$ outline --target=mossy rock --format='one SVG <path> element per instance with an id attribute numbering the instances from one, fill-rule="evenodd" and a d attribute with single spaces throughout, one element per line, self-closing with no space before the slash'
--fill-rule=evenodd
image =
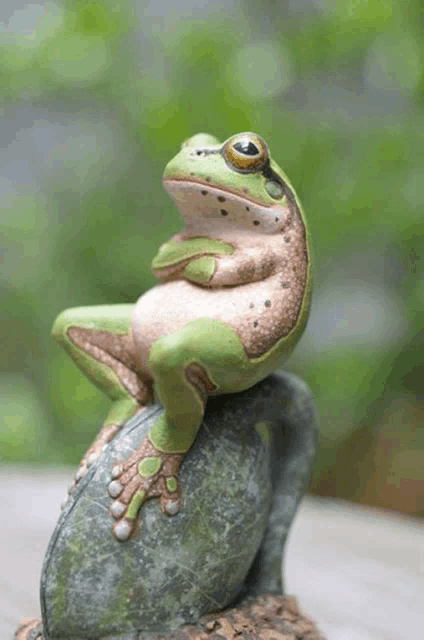
<path id="1" fill-rule="evenodd" d="M 281 593 L 281 555 L 285 539 L 299 500 L 308 482 L 315 448 L 315 426 L 312 399 L 304 384 L 292 375 L 273 375 L 246 392 L 209 399 L 203 424 L 194 444 L 181 466 L 180 481 L 184 504 L 177 516 L 169 517 L 160 512 L 158 500 L 151 500 L 141 508 L 138 530 L 128 542 L 118 542 L 112 535 L 113 520 L 108 511 L 112 501 L 107 491 L 112 466 L 125 458 L 139 445 L 162 410 L 157 404 L 129 421 L 78 485 L 65 507 L 51 539 L 42 571 L 41 596 L 45 640 L 73 639 L 82 640 L 142 631 L 167 632 L 194 623 L 204 614 L 224 608 L 244 596 L 262 593 Z"/>

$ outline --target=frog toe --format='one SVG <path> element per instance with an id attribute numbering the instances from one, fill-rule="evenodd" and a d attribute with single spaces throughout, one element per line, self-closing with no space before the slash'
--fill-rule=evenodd
<path id="1" fill-rule="evenodd" d="M 87 457 L 85 461 L 86 462 L 86 466 L 89 467 L 96 462 L 100 455 L 101 451 L 92 451 Z"/>
<path id="2" fill-rule="evenodd" d="M 113 503 L 110 509 L 110 514 L 118 520 L 112 529 L 113 534 L 117 540 L 122 542 L 128 540 L 133 532 L 137 515 L 147 496 L 147 491 L 140 489 L 133 493 L 132 497 L 128 504 L 118 500 Z"/>
<path id="3" fill-rule="evenodd" d="M 124 514 L 127 507 L 124 503 L 118 500 L 114 501 L 116 502 L 113 502 L 110 508 L 110 512 L 112 516 L 116 519 L 119 519 Z"/>
<path id="4" fill-rule="evenodd" d="M 180 500 L 178 499 L 170 499 L 166 498 L 161 500 L 161 508 L 162 512 L 169 516 L 173 516 L 177 514 L 180 510 Z"/>
<path id="5" fill-rule="evenodd" d="M 108 490 L 109 495 L 113 498 L 117 498 L 122 492 L 124 488 L 124 486 L 117 480 L 113 480 L 113 481 L 109 483 Z"/>
<path id="6" fill-rule="evenodd" d="M 112 479 L 116 479 L 121 475 L 122 475 L 124 469 L 122 464 L 118 464 L 114 466 L 111 471 L 111 475 Z"/>
<path id="7" fill-rule="evenodd" d="M 86 474 L 88 470 L 88 466 L 86 465 L 80 465 L 75 475 L 75 482 L 78 483 Z"/>
<path id="8" fill-rule="evenodd" d="M 134 527 L 134 523 L 124 518 L 120 520 L 114 525 L 113 529 L 113 533 L 115 537 L 118 541 L 123 542 L 127 541 L 130 537 L 132 533 Z"/>

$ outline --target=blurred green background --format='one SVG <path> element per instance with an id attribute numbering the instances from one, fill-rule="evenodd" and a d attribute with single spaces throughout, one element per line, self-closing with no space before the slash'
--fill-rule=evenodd
<path id="1" fill-rule="evenodd" d="M 75 465 L 97 432 L 109 402 L 87 382 L 48 335 L 58 312 L 72 306 L 133 301 L 154 283 L 149 266 L 158 246 L 181 228 L 179 214 L 160 184 L 163 168 L 184 139 L 202 130 L 224 139 L 237 132 L 254 130 L 268 141 L 274 158 L 287 171 L 305 207 L 314 241 L 315 267 L 315 296 L 308 330 L 286 367 L 305 379 L 314 391 L 321 416 L 321 444 L 311 487 L 313 492 L 424 515 L 424 387 L 422 223 L 424 204 L 424 17 L 421 0 L 399 1 L 285 0 L 281 2 L 246 0 L 121 1 L 4 2 L 0 3 L 2 137 L 0 190 L 4 244 L 2 278 L 2 339 L 5 370 L 1 378 L 0 456 L 4 463 L 58 464 Z"/>

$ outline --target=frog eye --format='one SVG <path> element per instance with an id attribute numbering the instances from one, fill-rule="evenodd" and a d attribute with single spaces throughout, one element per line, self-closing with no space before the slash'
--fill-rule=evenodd
<path id="1" fill-rule="evenodd" d="M 229 164 L 237 170 L 242 171 L 256 171 L 262 168 L 268 159 L 268 150 L 266 144 L 260 137 L 255 134 L 249 133 L 244 133 L 235 135 L 225 142 L 222 151 L 224 157 Z"/>

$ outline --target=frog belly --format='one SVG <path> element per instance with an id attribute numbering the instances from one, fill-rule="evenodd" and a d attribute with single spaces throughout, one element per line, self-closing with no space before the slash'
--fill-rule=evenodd
<path id="1" fill-rule="evenodd" d="M 133 332 L 137 355 L 141 368 L 151 374 L 147 365 L 153 343 L 163 337 L 179 330 L 194 319 L 207 317 L 221 321 L 235 330 L 249 357 L 256 357 L 261 355 L 271 347 L 277 340 L 288 332 L 296 319 L 284 318 L 284 307 L 289 307 L 290 289 L 277 289 L 280 277 L 276 276 L 259 282 L 225 288 L 203 288 L 184 280 L 173 281 L 158 286 L 145 293 L 136 303 L 133 319 Z"/>

